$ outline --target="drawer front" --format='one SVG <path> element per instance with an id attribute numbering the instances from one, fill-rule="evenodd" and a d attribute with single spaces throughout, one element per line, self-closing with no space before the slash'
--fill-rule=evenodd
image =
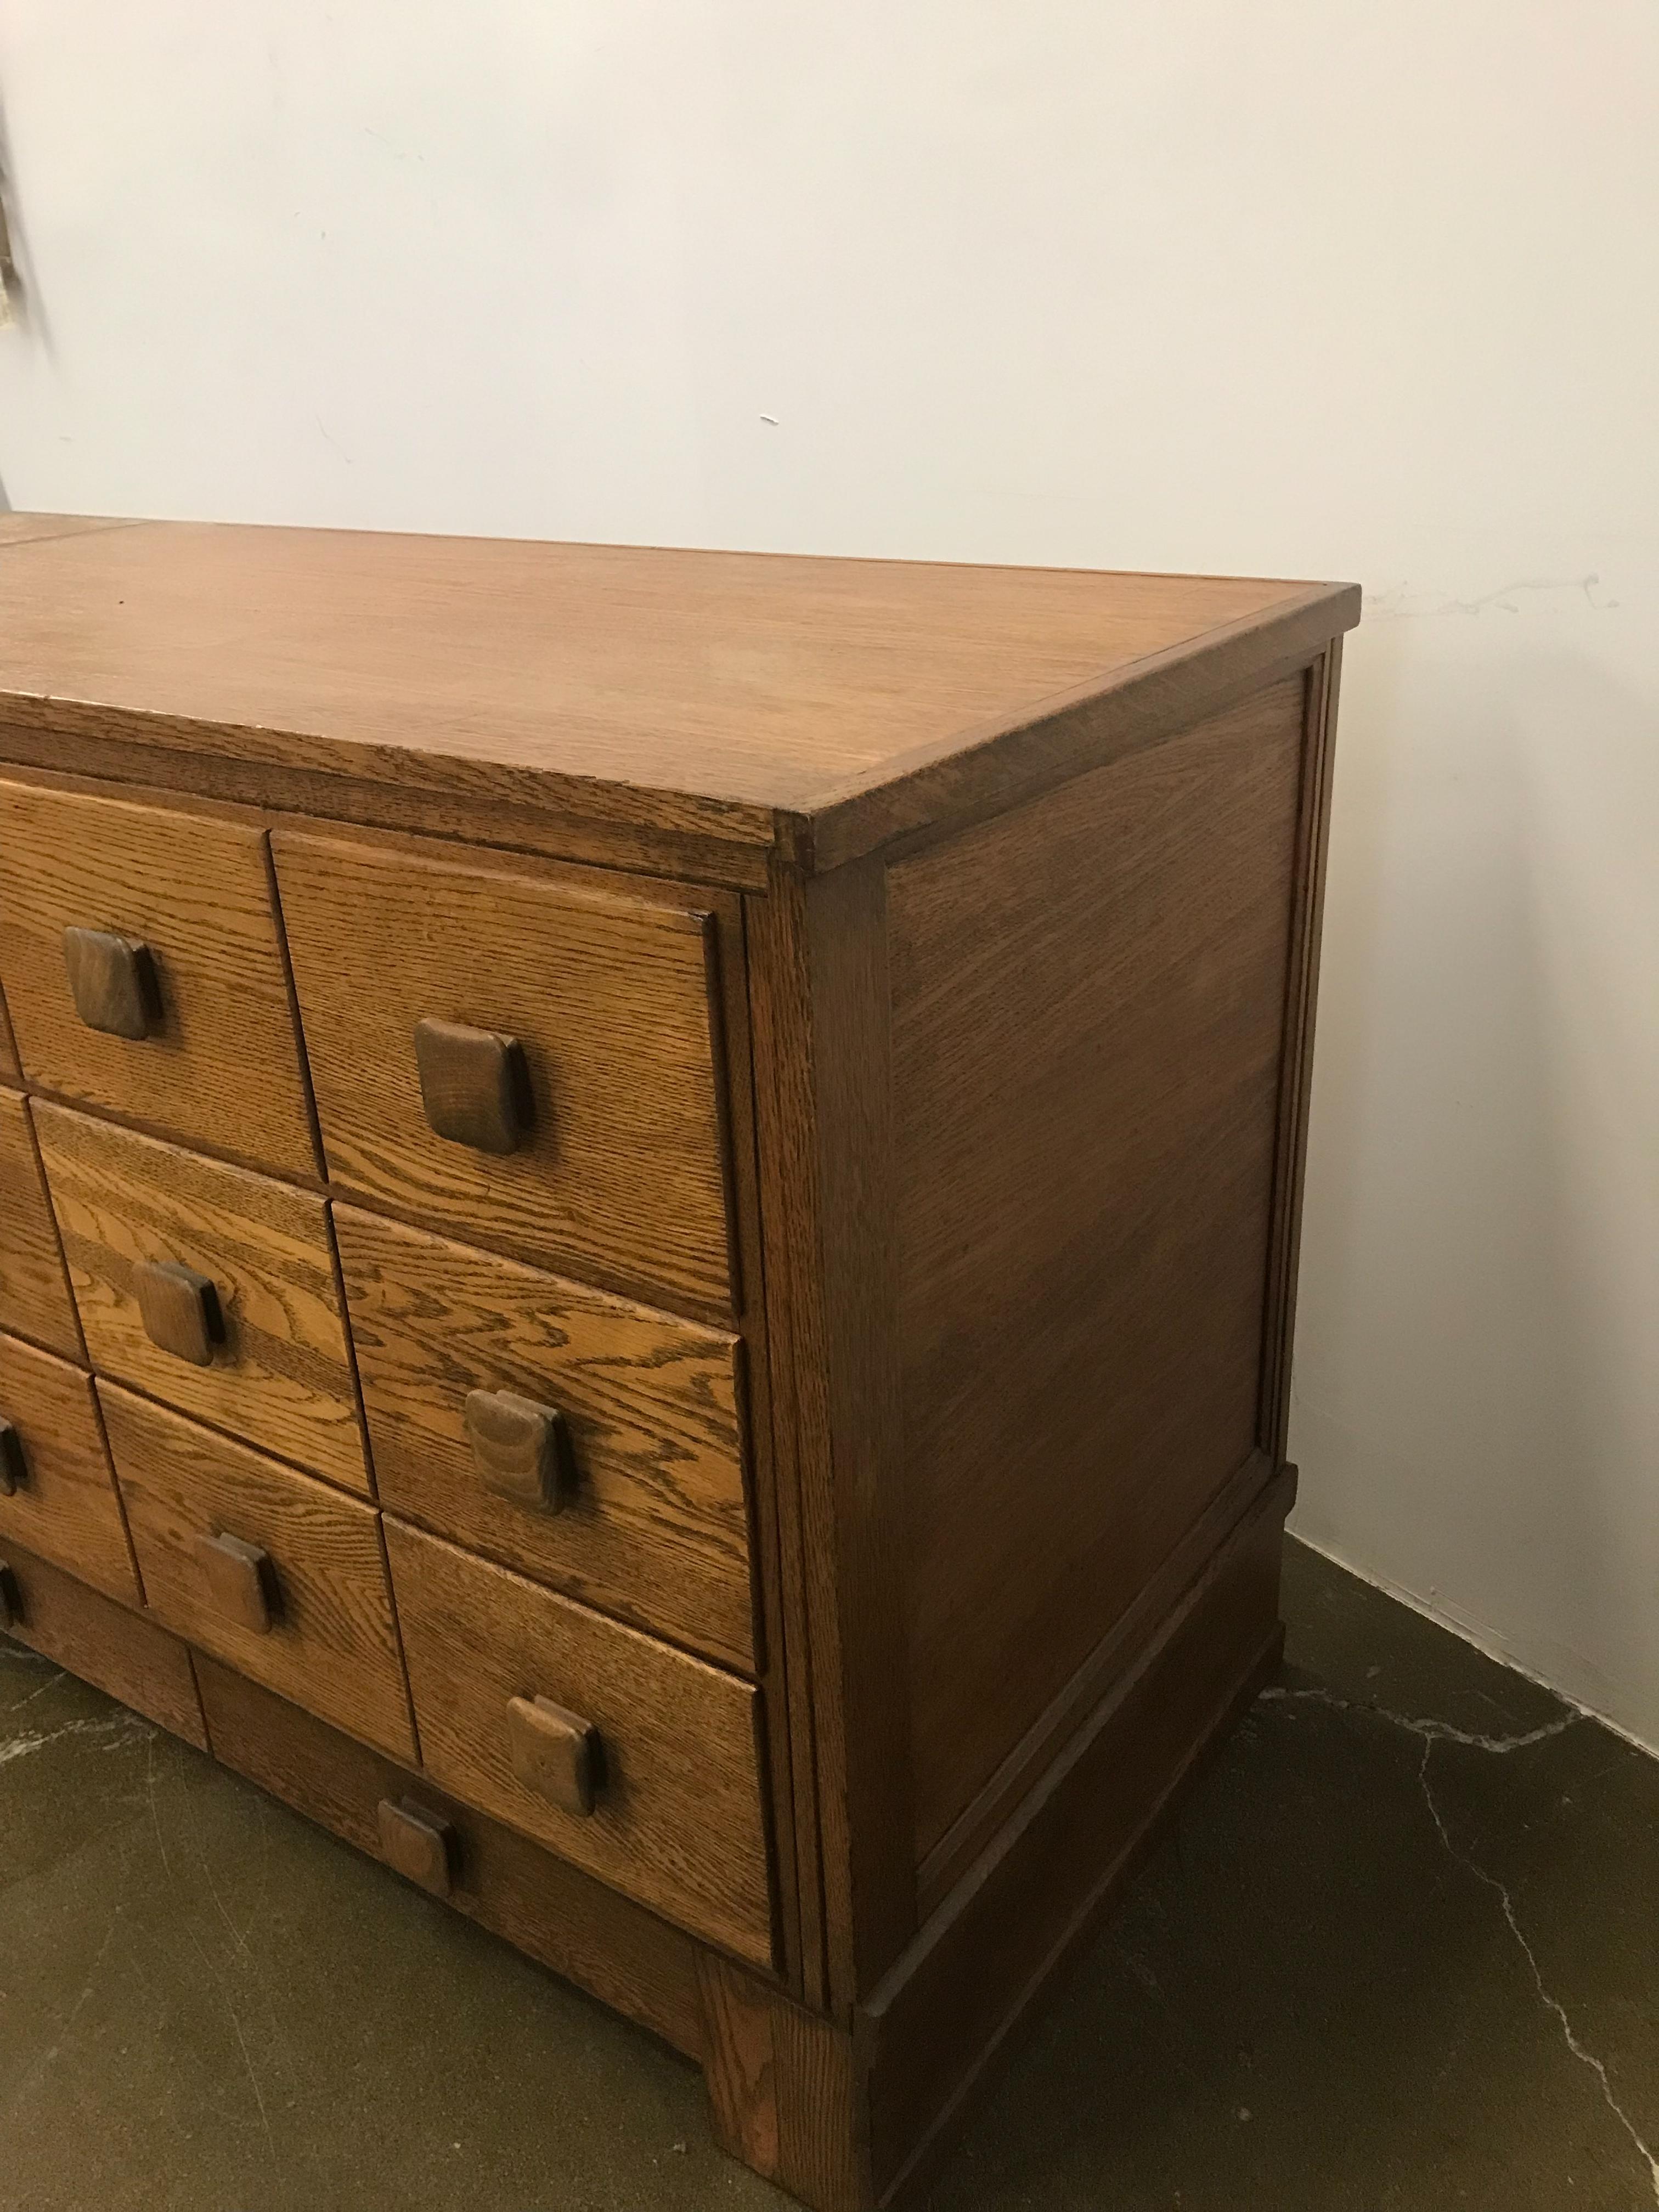
<path id="1" fill-rule="evenodd" d="M 579 1598 L 743 1668 L 754 1665 L 752 1601 L 740 1442 L 735 1339 L 340 1205 L 335 1220 L 380 1498 L 386 1506 Z M 538 1474 L 531 1407 L 556 1417 Z M 502 1394 L 510 1394 L 505 1443 L 490 1424 Z"/>
<path id="2" fill-rule="evenodd" d="M 136 1606 L 140 1595 L 91 1381 L 82 1371 L 13 1337 L 0 1336 L 0 1419 L 9 1425 L 9 1434 L 0 1431 L 0 1540 L 16 1543 L 65 1568 L 112 1597 Z"/>
<path id="3" fill-rule="evenodd" d="M 377 1514 L 370 1506 L 109 1383 L 98 1389 L 149 1606 L 163 1625 L 346 1731 L 404 1759 L 414 1757 L 414 1745 Z"/>
<path id="4" fill-rule="evenodd" d="M 286 974 L 272 903 L 265 835 L 256 825 L 162 810 L 130 801 L 0 781 L 0 967 L 23 1068 L 37 1085 L 283 1172 L 315 1176 L 317 1167 Z"/>
<path id="5" fill-rule="evenodd" d="M 273 842 L 329 1173 L 338 1184 L 538 1263 L 626 1290 L 656 1287 L 693 1304 L 725 1308 L 732 1299 L 723 1139 L 714 1048 L 710 920 L 683 906 L 498 870 L 279 832 Z"/>
<path id="6" fill-rule="evenodd" d="M 10 1632 L 17 1640 L 204 1751 L 209 1746 L 190 1656 L 185 1646 L 143 1613 L 130 1610 L 40 1558 L 6 1546 L 3 1552 L 14 1613 Z"/>
<path id="7" fill-rule="evenodd" d="M 388 1517 L 386 1536 L 425 1767 L 436 1783 L 708 1941 L 755 1962 L 772 1963 L 772 1917 L 759 1768 L 757 1692 L 749 1685 Z M 591 1810 L 576 1809 L 568 1784 L 571 1729 L 587 1730 Z M 531 1778 L 539 1728 L 545 1753 Z"/>
<path id="8" fill-rule="evenodd" d="M 0 1328 L 15 1329 L 73 1358 L 82 1358 L 83 1348 L 26 1102 L 16 1093 L 0 1090 Z"/>
<path id="9" fill-rule="evenodd" d="M 37 1103 L 34 1117 L 88 1353 L 96 1368 L 364 1495 L 370 1490 L 325 1202 L 322 1198 L 59 1108 Z"/>
<path id="10" fill-rule="evenodd" d="M 215 1757 L 499 1934 L 514 1945 L 695 2057 L 704 2045 L 696 1944 L 687 1936 L 518 1833 L 436 1791 L 427 1777 L 413 1775 L 204 1656 L 194 1662 Z"/>

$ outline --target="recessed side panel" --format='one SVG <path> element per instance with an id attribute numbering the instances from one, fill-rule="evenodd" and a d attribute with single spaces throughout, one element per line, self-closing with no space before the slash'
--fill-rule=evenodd
<path id="1" fill-rule="evenodd" d="M 889 871 L 899 1291 L 917 1852 L 925 1861 L 1255 1449 L 1304 720 L 1301 676 Z"/>

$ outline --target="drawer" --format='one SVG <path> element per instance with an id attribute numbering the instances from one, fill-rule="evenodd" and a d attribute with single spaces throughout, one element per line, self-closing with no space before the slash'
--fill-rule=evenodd
<path id="1" fill-rule="evenodd" d="M 166 810 L 123 799 L 0 781 L 0 967 L 22 1066 L 36 1085 L 286 1173 L 315 1176 L 316 1160 L 263 830 L 241 821 Z"/>
<path id="2" fill-rule="evenodd" d="M 37 1103 L 33 1115 L 89 1356 L 96 1368 L 361 1493 L 370 1492 L 326 1206 L 323 1198 L 70 1111 Z"/>
<path id="3" fill-rule="evenodd" d="M 663 893 L 593 890 L 574 878 L 458 863 L 402 849 L 331 842 L 283 832 L 273 842 L 329 1174 L 340 1185 L 531 1261 L 625 1290 L 654 1286 L 694 1304 L 722 1309 L 732 1303 L 724 1146 L 714 1050 L 710 917 Z"/>
<path id="4" fill-rule="evenodd" d="M 708 1941 L 755 1962 L 772 1963 L 772 1915 L 760 1776 L 758 1692 L 750 1685 L 388 1517 L 386 1538 L 425 1769 L 437 1784 Z M 584 1767 L 592 1797 L 582 1810 Z"/>
<path id="5" fill-rule="evenodd" d="M 385 1506 L 577 1597 L 745 1669 L 756 1656 L 734 1337 L 339 1205 L 335 1220 L 380 1499 Z"/>
<path id="6" fill-rule="evenodd" d="M 91 1380 L 79 1369 L 15 1338 L 0 1334 L 0 1419 L 10 1425 L 9 1437 L 0 1431 L 0 1542 L 18 1544 L 69 1570 L 106 1595 L 136 1606 L 141 1598 Z"/>
<path id="7" fill-rule="evenodd" d="M 185 1645 L 141 1613 L 128 1610 L 50 1563 L 9 1545 L 2 1547 L 12 1636 L 57 1664 L 205 1751 L 209 1747 L 191 1657 Z"/>
<path id="8" fill-rule="evenodd" d="M 406 1690 L 398 1654 L 378 1514 L 366 1504 L 106 1382 L 98 1389 L 149 1607 L 163 1625 L 348 1732 L 406 1759 L 415 1755 Z"/>
<path id="9" fill-rule="evenodd" d="M 194 1662 L 215 1758 L 289 1802 L 597 1996 L 644 2024 L 690 2056 L 700 2056 L 705 2038 L 697 1972 L 698 1949 L 693 1940 L 526 1838 L 434 1790 L 428 1778 L 411 1774 L 243 1677 L 199 1655 Z"/>
<path id="10" fill-rule="evenodd" d="M 0 1090 L 0 1328 L 15 1330 L 75 1359 L 82 1357 L 83 1347 L 26 1101 L 16 1093 Z"/>

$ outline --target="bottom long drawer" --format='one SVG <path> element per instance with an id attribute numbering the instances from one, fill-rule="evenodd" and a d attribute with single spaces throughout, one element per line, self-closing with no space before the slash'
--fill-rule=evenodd
<path id="1" fill-rule="evenodd" d="M 748 1960 L 772 1964 L 773 1917 L 760 1768 L 758 1692 L 750 1684 L 387 1516 L 385 1529 L 425 1771 L 443 1788 L 542 1843 L 695 1933 Z"/>
<path id="2" fill-rule="evenodd" d="M 0 1582 L 12 1635 L 78 1677 L 93 1684 L 200 1748 L 208 1747 L 191 1663 L 186 1647 L 147 1618 L 122 1606 L 52 1565 L 9 1546 L 0 1564 Z"/>
<path id="3" fill-rule="evenodd" d="M 358 1848 L 389 1863 L 456 1908 L 691 2056 L 702 2055 L 696 1944 L 688 1936 L 535 1844 L 436 1790 L 426 1776 L 414 1774 L 215 1661 L 198 1655 L 195 1662 L 214 1756 Z M 422 1828 L 440 1846 L 422 1867 L 404 1848 L 410 1828 Z"/>

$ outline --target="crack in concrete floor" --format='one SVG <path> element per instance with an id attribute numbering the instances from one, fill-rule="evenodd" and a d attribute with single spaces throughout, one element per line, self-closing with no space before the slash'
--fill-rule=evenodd
<path id="1" fill-rule="evenodd" d="M 1547 1988 L 1537 1956 L 1521 1927 L 1511 1893 L 1506 1884 L 1455 1845 L 1430 1784 L 1429 1764 L 1437 1744 L 1448 1742 L 1502 1757 L 1561 1736 L 1588 1717 L 1571 1709 L 1556 1720 L 1526 1732 L 1500 1736 L 1467 1730 L 1437 1720 L 1414 1717 L 1382 1706 L 1343 1698 L 1324 1688 L 1273 1685 L 1262 1692 L 1260 1703 L 1310 1703 L 1348 1715 L 1373 1716 L 1420 1739 L 1424 1747 L 1419 1773 L 1419 1787 L 1442 1844 L 1452 1861 L 1495 1893 L 1510 1931 L 1525 1959 L 1542 2003 L 1559 2023 L 1567 2048 L 1574 2058 L 1596 2075 L 1603 2099 L 1646 2167 L 1656 2205 L 1659 2207 L 1659 2160 L 1615 2096 L 1607 2065 L 1579 2040 L 1565 2008 Z"/>

